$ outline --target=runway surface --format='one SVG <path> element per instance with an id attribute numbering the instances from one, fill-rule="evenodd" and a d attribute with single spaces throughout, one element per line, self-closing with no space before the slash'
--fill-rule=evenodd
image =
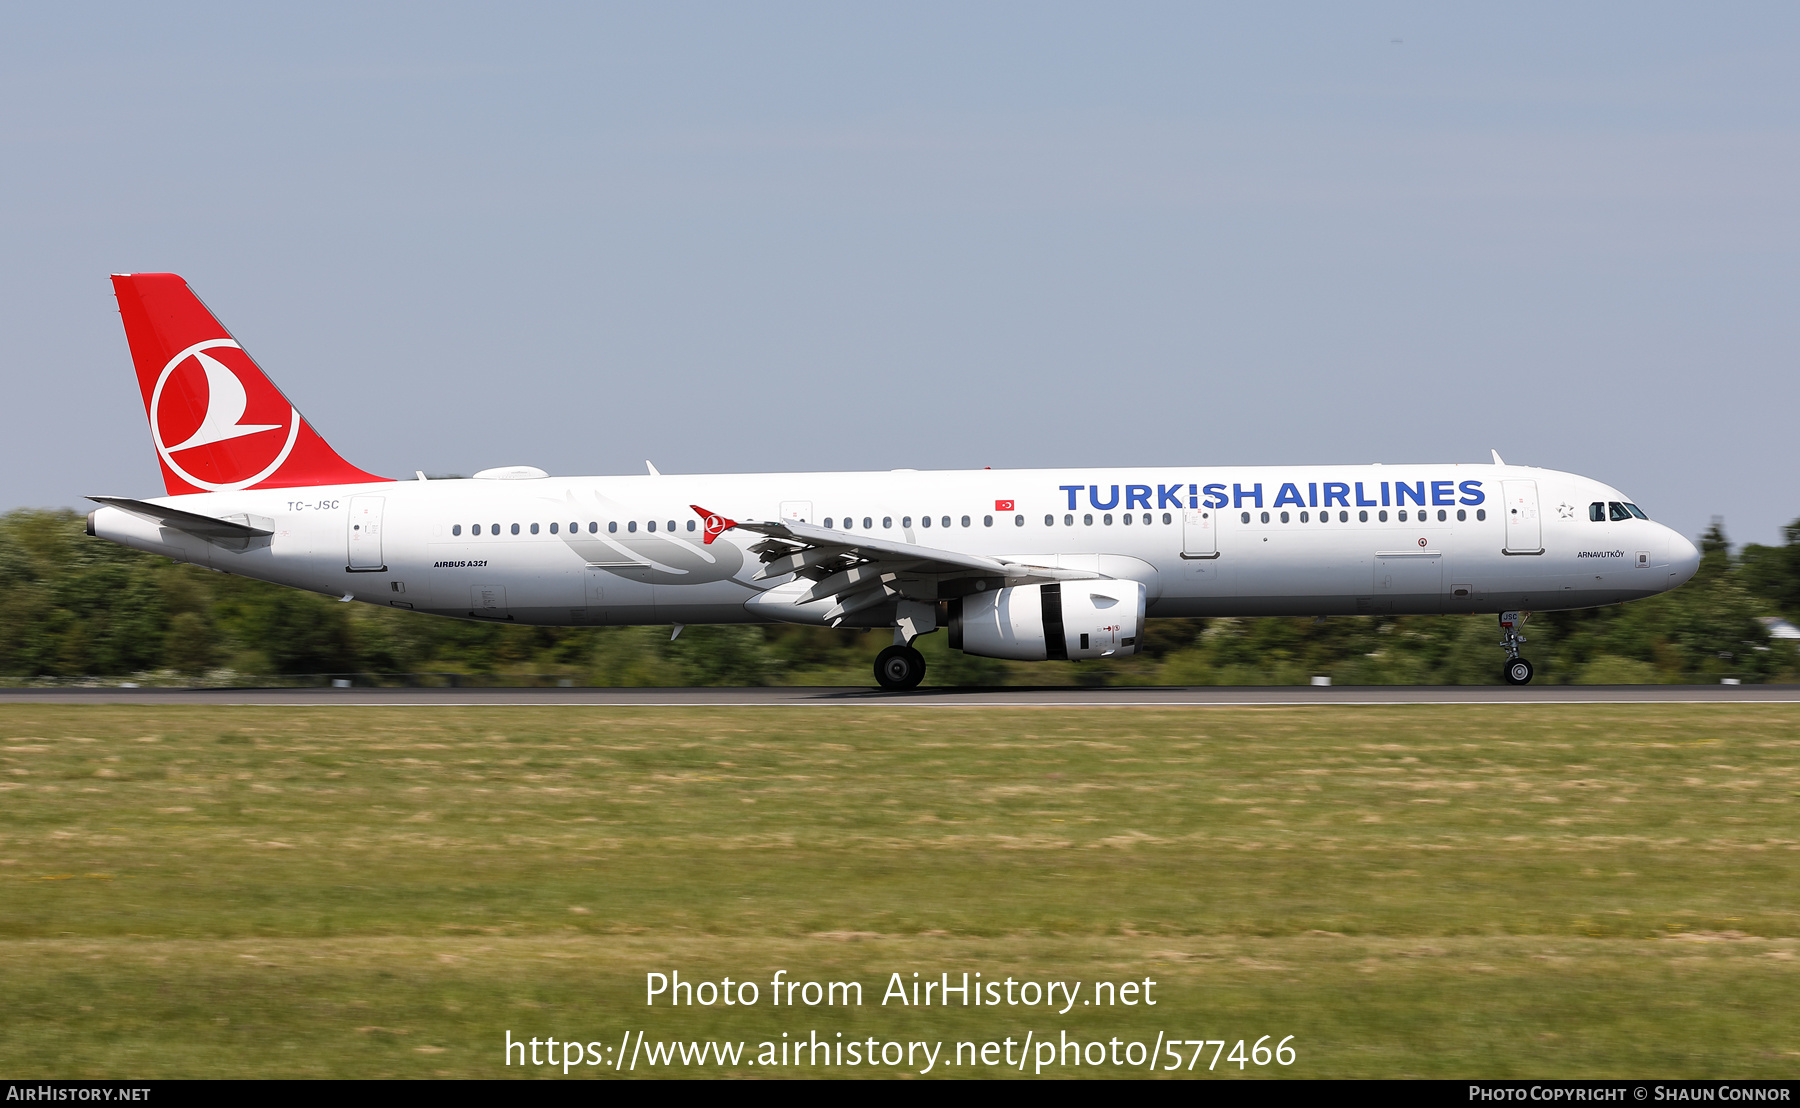
<path id="1" fill-rule="evenodd" d="M 922 689 L 899 694 L 847 687 L 713 688 L 510 688 L 454 689 L 362 688 L 252 689 L 46 688 L 0 689 L 0 704 L 344 706 L 458 706 L 765 707 L 769 706 L 1130 707 L 1313 705 L 1547 704 L 1800 703 L 1800 685 L 1659 686 L 1529 686 L 1524 688 L 1428 686 L 1129 687 L 1096 689 L 1061 687 L 980 689 Z"/>

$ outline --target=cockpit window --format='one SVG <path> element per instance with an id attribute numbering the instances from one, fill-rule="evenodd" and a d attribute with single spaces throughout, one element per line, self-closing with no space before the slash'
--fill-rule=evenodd
<path id="1" fill-rule="evenodd" d="M 1648 521 L 1647 515 L 1637 506 L 1633 503 L 1626 503 L 1625 506 L 1634 517 Z"/>
<path id="2" fill-rule="evenodd" d="M 1633 518 L 1631 513 L 1623 503 L 1617 502 L 1608 502 L 1611 521 L 1625 521 Z"/>
<path id="3" fill-rule="evenodd" d="M 1592 502 L 1589 507 L 1589 517 L 1591 521 L 1600 522 L 1605 520 L 1605 506 L 1604 502 Z"/>

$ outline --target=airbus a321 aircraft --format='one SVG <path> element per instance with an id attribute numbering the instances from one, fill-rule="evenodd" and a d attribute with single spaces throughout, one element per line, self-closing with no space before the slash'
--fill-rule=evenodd
<path id="1" fill-rule="evenodd" d="M 555 477 L 527 465 L 485 470 L 466 480 L 390 480 L 351 466 L 324 441 L 177 275 L 133 273 L 112 278 L 168 496 L 145 499 L 95 495 L 87 533 L 176 560 L 352 600 L 464 619 L 574 625 L 779 623 L 894 630 L 874 666 L 878 684 L 893 691 L 918 685 L 926 669 L 914 639 L 942 628 L 952 649 L 1003 659 L 1079 661 L 1130 656 L 1138 651 L 1147 617 L 1498 613 L 1507 682 L 1531 681 L 1518 630 L 1529 611 L 1591 607 L 1651 596 L 1684 584 L 1698 569 L 1697 548 L 1607 484 L 1574 474 L 1503 464 L 1466 464 L 863 472 Z"/>

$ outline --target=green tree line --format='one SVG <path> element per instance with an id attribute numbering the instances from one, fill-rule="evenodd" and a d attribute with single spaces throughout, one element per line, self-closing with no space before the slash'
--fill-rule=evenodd
<path id="1" fill-rule="evenodd" d="M 352 603 L 183 565 L 85 535 L 83 517 L 71 511 L 18 510 L 0 517 L 0 585 L 7 603 L 0 625 L 0 678 L 15 681 L 83 678 L 217 684 L 351 679 L 363 683 L 400 683 L 418 678 L 602 685 L 869 684 L 873 656 L 892 640 L 889 634 L 786 626 L 693 627 L 671 641 L 669 628 L 544 628 L 453 620 Z M 922 638 L 931 684 L 1288 684 L 1323 675 L 1348 684 L 1497 684 L 1503 656 L 1493 615 L 1301 618 L 1213 618 L 1150 621 L 1141 655 L 1114 663 L 1012 663 L 952 653 L 940 633 Z M 1696 579 L 1674 592 L 1623 606 L 1537 615 L 1525 629 L 1540 682 L 1626 683 L 1800 680 L 1800 657 L 1792 640 L 1770 638 L 1767 616 L 1800 623 L 1800 524 L 1799 520 L 1785 529 L 1785 546 L 1747 545 L 1734 557 L 1718 523 L 1701 540 L 1703 559 Z"/>

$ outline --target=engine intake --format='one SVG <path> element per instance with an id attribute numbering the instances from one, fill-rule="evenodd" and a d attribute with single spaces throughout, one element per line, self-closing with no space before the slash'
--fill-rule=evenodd
<path id="1" fill-rule="evenodd" d="M 1137 652 L 1145 614 L 1147 591 L 1144 583 L 1127 580 L 1084 580 L 1017 586 L 966 596 L 950 603 L 949 646 L 973 655 L 1018 660 L 1079 659 L 1128 656 Z"/>

